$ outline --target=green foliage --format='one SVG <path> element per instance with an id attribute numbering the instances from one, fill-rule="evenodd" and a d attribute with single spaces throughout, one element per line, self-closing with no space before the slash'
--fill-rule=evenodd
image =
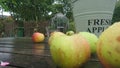
<path id="1" fill-rule="evenodd" d="M 11 13 L 14 17 L 14 18 L 28 21 L 30 20 L 35 21 L 47 20 L 51 18 L 53 16 L 58 12 L 61 12 L 65 14 L 69 11 L 71 11 L 70 5 L 71 4 L 67 2 L 70 0 L 55 0 L 60 2 L 58 4 L 54 4 L 54 0 L 0 0 L 0 4 L 6 11 L 10 11 Z M 50 16 L 49 13 L 52 12 L 52 13 Z"/>
<path id="2" fill-rule="evenodd" d="M 14 13 L 13 14 L 16 18 L 20 19 L 19 18 L 26 20 L 42 20 L 48 18 L 49 18 L 48 12 L 52 11 L 53 10 L 49 8 L 51 8 L 51 4 L 52 4 L 51 0 L 1 0 L 1 3 L 2 7 L 6 10 L 8 10 Z"/>
<path id="3" fill-rule="evenodd" d="M 3 22 L 12 23 L 14 22 L 13 18 L 10 16 L 5 18 L 4 17 Z"/>
<path id="4" fill-rule="evenodd" d="M 120 13 L 119 15 L 120 11 L 120 7 L 117 7 L 114 12 L 113 17 L 113 21 L 111 22 L 115 22 L 120 21 Z"/>
<path id="5" fill-rule="evenodd" d="M 2 33 L 4 29 L 2 28 L 4 28 L 3 19 L 0 19 L 0 33 Z"/>
<path id="6" fill-rule="evenodd" d="M 119 0 L 116 4 L 116 6 L 114 11 L 112 23 L 120 21 L 120 2 Z"/>
<path id="7" fill-rule="evenodd" d="M 73 32 L 77 31 L 75 29 L 75 21 L 74 23 L 73 21 L 69 23 L 69 29 L 66 31 L 75 31 Z"/>
<path id="8" fill-rule="evenodd" d="M 11 14 L 14 20 L 30 21 L 34 21 L 36 24 L 35 28 L 38 28 L 38 22 L 44 21 L 46 20 L 50 20 L 55 14 L 60 12 L 67 16 L 67 19 L 68 17 L 71 23 L 73 20 L 72 12 L 71 3 L 70 5 L 69 0 L 0 0 L 0 4 L 5 11 L 7 11 L 11 12 Z M 72 27 L 73 24 L 69 23 L 71 24 L 70 29 L 74 29 L 73 25 Z M 52 14 L 50 15 L 49 13 L 51 12 Z M 58 3 L 55 3 L 56 2 Z"/>

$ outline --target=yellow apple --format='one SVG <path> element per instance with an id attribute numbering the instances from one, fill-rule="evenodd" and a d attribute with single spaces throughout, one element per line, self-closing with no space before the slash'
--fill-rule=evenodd
<path id="1" fill-rule="evenodd" d="M 103 64 L 104 68 L 120 68 L 120 22 L 116 22 L 118 23 L 115 23 L 109 27 L 103 32 L 102 33 L 99 38 L 97 45 L 97 53 L 98 57 L 102 64 Z"/>
<path id="2" fill-rule="evenodd" d="M 82 66 L 90 57 L 90 49 L 89 45 L 90 46 L 88 42 L 84 37 L 79 34 L 74 34 L 70 36 L 69 34 L 69 36 L 61 32 L 54 32 L 50 37 L 49 39 L 50 51 L 52 58 L 56 64 L 58 66 L 62 68 L 76 68 Z"/>

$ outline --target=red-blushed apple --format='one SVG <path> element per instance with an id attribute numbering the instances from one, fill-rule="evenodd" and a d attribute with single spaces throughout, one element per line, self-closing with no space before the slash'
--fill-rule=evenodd
<path id="1" fill-rule="evenodd" d="M 50 37 L 49 39 L 50 51 L 52 58 L 56 64 L 58 66 L 62 68 L 78 68 L 84 64 L 86 62 L 87 62 L 90 57 L 91 51 L 90 53 L 90 49 L 89 45 L 90 46 L 88 42 L 84 37 L 79 34 L 74 34 L 70 36 L 67 35 L 61 32 L 54 32 Z"/>
<path id="2" fill-rule="evenodd" d="M 92 54 L 96 54 L 97 44 L 98 38 L 95 34 L 88 32 L 80 32 L 78 33 L 85 37 L 88 41 L 90 45 L 91 51 Z"/>
<path id="3" fill-rule="evenodd" d="M 44 34 L 39 32 L 35 32 L 34 34 L 33 32 L 32 38 L 33 42 L 37 42 L 35 43 L 39 42 L 43 42 L 45 38 Z"/>
<path id="4" fill-rule="evenodd" d="M 97 45 L 97 53 L 98 57 L 102 64 L 103 64 L 104 68 L 120 68 L 120 22 L 117 22 L 107 28 L 104 32 L 103 31 L 99 38 Z"/>

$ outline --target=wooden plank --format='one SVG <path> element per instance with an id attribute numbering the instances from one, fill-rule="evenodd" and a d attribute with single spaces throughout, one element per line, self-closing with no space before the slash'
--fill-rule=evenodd
<path id="1" fill-rule="evenodd" d="M 48 67 L 52 68 L 55 67 L 52 60 L 51 61 L 50 57 L 41 56 L 31 55 L 24 55 L 26 54 L 23 55 L 19 54 L 5 53 L 0 53 L 0 57 L 1 55 L 0 60 L 10 62 L 10 66 L 14 67 L 18 67 L 29 68 L 40 68 L 38 67 L 43 68 L 50 68 Z M 7 56 L 7 57 L 6 58 L 6 56 Z M 49 61 L 49 62 L 48 63 L 48 61 Z"/>

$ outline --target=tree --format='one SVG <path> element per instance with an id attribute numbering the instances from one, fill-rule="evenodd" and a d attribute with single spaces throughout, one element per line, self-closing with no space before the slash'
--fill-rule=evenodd
<path id="1" fill-rule="evenodd" d="M 36 27 L 38 27 L 37 22 L 40 21 L 48 20 L 56 14 L 56 13 L 61 12 L 67 16 L 70 20 L 73 20 L 72 13 L 71 4 L 70 6 L 69 0 L 0 0 L 0 4 L 6 11 L 10 11 L 12 16 L 13 16 L 15 20 L 31 21 L 35 21 L 36 25 Z M 49 14 L 50 13 L 52 14 Z"/>
<path id="2" fill-rule="evenodd" d="M 53 0 L 1 0 L 1 4 L 4 9 L 9 11 L 13 13 L 12 15 L 14 15 L 17 19 L 28 20 L 26 21 L 31 20 L 36 20 L 34 21 L 39 20 L 43 20 L 49 18 L 49 17 L 48 13 L 52 11 L 51 7 L 52 1 Z"/>
<path id="3" fill-rule="evenodd" d="M 58 12 L 62 12 L 63 14 L 67 14 L 68 10 L 69 11 L 71 12 L 70 3 L 68 1 L 70 0 L 0 0 L 0 4 L 6 11 L 10 11 L 13 16 L 14 16 L 18 19 L 21 18 L 19 19 L 28 20 L 44 20 L 48 19 L 52 16 Z M 50 11 L 52 14 L 53 15 L 49 15 Z M 58 2 L 56 5 L 55 2 Z"/>
<path id="4" fill-rule="evenodd" d="M 68 17 L 66 18 L 69 18 L 71 20 L 69 21 L 73 21 L 73 15 L 72 10 L 71 1 L 69 0 L 54 0 L 56 1 L 56 5 L 55 3 L 54 5 L 56 9 L 57 7 L 56 12 L 61 12 Z"/>

